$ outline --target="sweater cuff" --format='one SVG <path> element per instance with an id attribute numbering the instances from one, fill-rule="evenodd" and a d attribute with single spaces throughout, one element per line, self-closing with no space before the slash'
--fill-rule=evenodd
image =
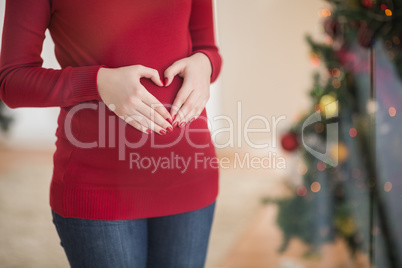
<path id="1" fill-rule="evenodd" d="M 87 101 L 96 100 L 101 101 L 101 97 L 99 95 L 97 85 L 97 78 L 98 72 L 101 67 L 107 67 L 103 65 L 96 65 L 94 66 L 87 66 L 77 67 L 73 68 L 71 81 L 72 85 L 73 93 L 73 99 L 79 102 L 83 102 Z"/>
<path id="2" fill-rule="evenodd" d="M 218 77 L 220 73 L 222 63 L 222 59 L 218 51 L 214 50 L 204 49 L 199 49 L 201 50 L 197 50 L 193 51 L 191 55 L 193 55 L 197 53 L 202 53 L 206 55 L 209 59 L 211 64 L 212 70 L 210 82 L 212 83 L 215 82 Z"/>

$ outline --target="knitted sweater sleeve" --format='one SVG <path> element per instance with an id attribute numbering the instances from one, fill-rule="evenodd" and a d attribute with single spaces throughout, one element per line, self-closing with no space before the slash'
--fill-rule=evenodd
<path id="1" fill-rule="evenodd" d="M 222 63 L 222 59 L 219 53 L 219 51 L 215 42 L 214 28 L 213 9 L 213 0 L 192 0 L 191 14 L 190 19 L 189 26 L 191 37 L 192 42 L 193 54 L 201 52 L 207 55 L 211 63 L 212 68 L 211 83 L 215 81 L 218 77 L 221 69 Z"/>
<path id="2" fill-rule="evenodd" d="M 7 0 L 5 14 L 2 39 L 2 45 L 0 59 L 0 98 L 6 105 L 12 108 L 21 107 L 50 107 L 54 106 L 63 107 L 71 106 L 85 101 L 96 100 L 101 100 L 97 90 L 96 78 L 98 70 L 102 66 L 67 67 L 60 70 L 42 68 L 43 61 L 41 54 L 43 43 L 45 36 L 45 32 L 49 25 L 51 16 L 50 0 Z"/>

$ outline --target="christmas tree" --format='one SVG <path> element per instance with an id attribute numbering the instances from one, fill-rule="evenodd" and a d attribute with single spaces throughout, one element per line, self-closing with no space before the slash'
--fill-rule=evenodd
<path id="1" fill-rule="evenodd" d="M 402 163 L 402 118 L 396 114 L 402 104 L 402 1 L 380 0 L 330 0 L 330 9 L 324 9 L 320 12 L 325 19 L 323 25 L 327 40 L 323 43 L 314 42 L 311 37 L 306 38 L 311 47 L 311 60 L 314 65 L 323 67 L 324 71 L 318 71 L 314 75 L 314 83 L 310 92 L 313 107 L 281 138 L 282 146 L 285 150 L 300 154 L 304 160 L 298 171 L 303 177 L 303 183 L 299 185 L 289 185 L 292 196 L 279 200 L 275 200 L 279 207 L 277 221 L 284 233 L 284 241 L 281 251 L 285 250 L 291 238 L 299 238 L 310 246 L 311 252 L 317 252 L 320 246 L 339 237 L 344 238 L 352 252 L 360 251 L 367 252 L 373 265 L 380 267 L 401 267 L 402 235 L 397 224 L 402 218 L 402 209 L 395 205 L 401 199 L 398 193 L 402 188 L 400 178 Z"/>

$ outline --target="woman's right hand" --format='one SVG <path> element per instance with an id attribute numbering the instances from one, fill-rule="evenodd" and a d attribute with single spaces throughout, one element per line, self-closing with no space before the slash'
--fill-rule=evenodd
<path id="1" fill-rule="evenodd" d="M 151 133 L 151 130 L 159 134 L 163 135 L 173 130 L 172 126 L 168 120 L 172 121 L 171 115 L 160 101 L 153 96 L 140 82 L 140 78 L 149 78 L 157 85 L 161 87 L 164 86 L 160 78 L 158 71 L 141 65 L 134 65 L 118 68 L 107 68 L 101 67 L 98 72 L 97 79 L 98 93 L 105 104 L 119 117 L 135 128 L 145 133 Z"/>

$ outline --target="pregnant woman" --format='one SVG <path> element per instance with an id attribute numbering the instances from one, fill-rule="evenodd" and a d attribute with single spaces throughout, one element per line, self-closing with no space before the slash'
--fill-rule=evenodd
<path id="1" fill-rule="evenodd" d="M 209 97 L 210 83 L 216 80 L 221 68 L 221 59 L 214 37 L 212 0 L 26 0 L 7 0 L 1 50 L 0 71 L 0 98 L 10 107 L 60 107 L 53 173 L 50 189 L 50 205 L 54 223 L 71 267 L 203 267 L 205 259 L 218 189 L 219 172 L 214 148 L 208 128 L 205 106 Z M 59 71 L 42 67 L 41 51 L 47 28 L 55 44 L 55 55 L 61 67 Z"/>

